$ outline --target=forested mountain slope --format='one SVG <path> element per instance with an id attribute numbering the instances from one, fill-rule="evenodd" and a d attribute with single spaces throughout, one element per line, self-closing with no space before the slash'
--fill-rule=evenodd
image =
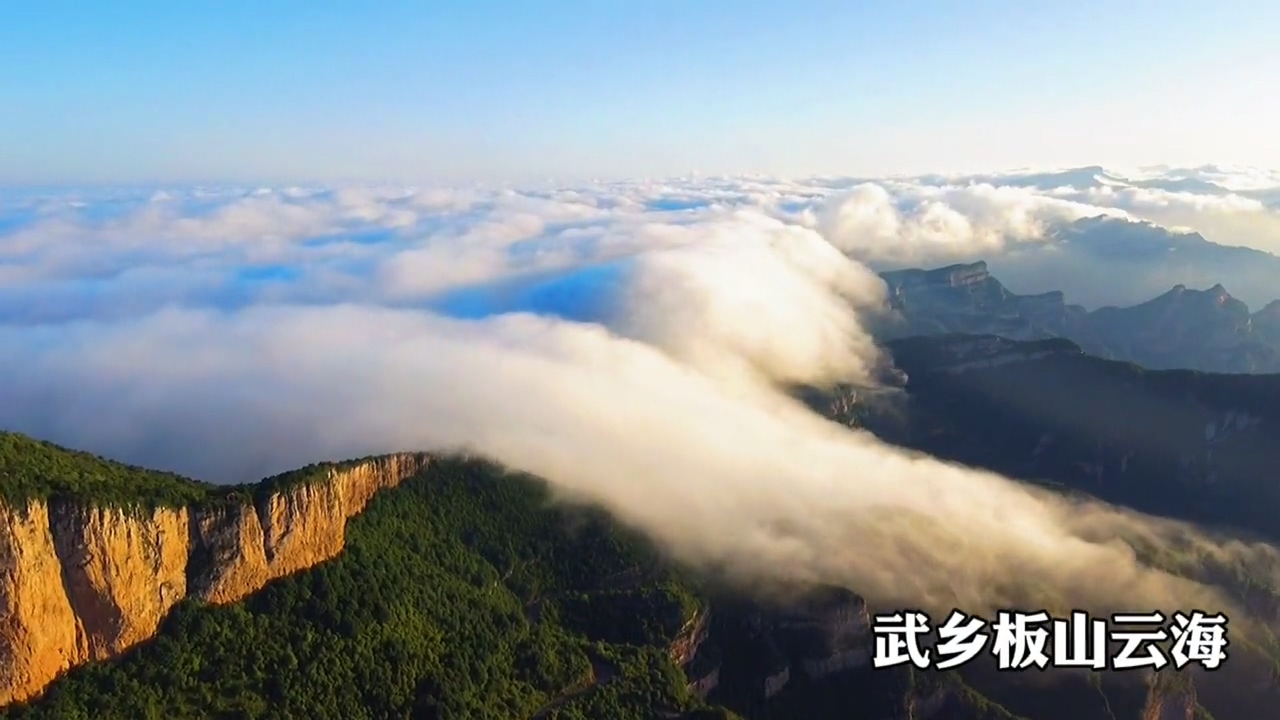
<path id="1" fill-rule="evenodd" d="M 14 435 L 1 435 L 7 532 L 0 544 L 14 587 L 66 589 L 69 627 L 28 623 L 28 637 L 55 635 L 106 637 L 115 626 L 85 613 L 87 589 L 116 602 L 132 634 L 64 666 L 77 666 L 26 705 L 12 704 L 0 718 L 340 717 L 345 718 L 725 718 L 776 719 L 1135 720 L 1193 717 L 1251 720 L 1261 697 L 1253 687 L 1246 705 L 1188 675 L 1112 678 L 1074 676 L 1050 685 L 978 663 L 958 672 L 869 669 L 871 609 L 854 592 L 811 588 L 779 604 L 666 561 L 659 550 L 597 511 L 557 504 L 541 481 L 473 458 L 402 455 L 305 468 L 252 486 L 217 487 L 114 464 Z M 907 379 L 903 389 L 812 391 L 806 397 L 836 421 L 871 429 L 888 441 L 1076 493 L 1085 493 L 1139 509 L 1279 539 L 1275 429 L 1280 426 L 1280 378 L 1153 370 L 1088 356 L 1067 340 L 1016 342 L 995 337 L 950 335 L 894 341 L 889 348 Z M 169 604 L 128 600 L 129 588 L 101 583 L 108 573 L 85 572 L 80 594 L 61 581 L 58 563 L 75 556 L 127 574 L 141 599 L 170 587 Z M 0 596 L 0 623 L 10 666 L 24 646 L 8 627 L 46 597 L 10 591 Z M 28 567 L 41 508 L 50 522 L 43 530 L 53 548 L 47 562 Z M 148 565 L 114 562 L 108 538 L 139 538 L 119 556 L 169 560 Z M 1250 587 L 1260 612 L 1276 609 L 1275 589 Z M 186 518 L 186 534 L 171 532 L 155 519 L 167 513 Z M 111 532 L 111 522 L 136 522 L 131 532 Z M 53 572 L 50 581 L 21 577 L 35 571 Z M 173 539 L 183 552 L 162 550 Z"/>

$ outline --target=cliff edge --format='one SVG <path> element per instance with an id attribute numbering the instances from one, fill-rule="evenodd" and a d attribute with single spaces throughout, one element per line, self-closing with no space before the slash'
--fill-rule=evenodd
<path id="1" fill-rule="evenodd" d="M 427 468 L 430 457 L 406 452 L 334 465 L 317 465 L 251 486 L 219 488 L 188 481 L 193 497 L 187 504 L 170 506 L 112 502 L 92 493 L 77 494 L 43 478 L 47 492 L 31 492 L 33 472 L 48 472 L 51 465 L 30 462 L 25 455 L 21 466 L 0 462 L 0 483 L 6 491 L 0 502 L 0 707 L 32 698 L 65 671 L 90 661 L 111 658 L 152 637 L 171 607 L 187 597 L 218 604 L 238 601 L 275 579 L 303 570 L 336 556 L 344 548 L 346 521 L 360 512 L 378 491 L 396 486 Z M 75 482 L 83 484 L 95 468 L 108 475 L 137 470 L 102 460 L 92 465 L 77 455 L 15 435 L 3 434 L 0 450 L 13 451 L 16 444 L 30 444 L 39 453 L 64 452 L 71 461 L 58 457 L 56 469 L 76 468 Z"/>

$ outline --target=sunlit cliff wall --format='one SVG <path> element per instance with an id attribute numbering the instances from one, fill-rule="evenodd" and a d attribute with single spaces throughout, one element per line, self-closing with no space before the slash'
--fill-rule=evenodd
<path id="1" fill-rule="evenodd" d="M 38 694 L 61 673 L 86 662 L 116 656 L 153 635 L 172 606 L 189 596 L 217 604 L 234 602 L 262 588 L 269 581 L 313 566 L 339 554 L 344 547 L 347 520 L 360 512 L 378 491 L 395 486 L 424 469 L 430 459 L 421 453 L 384 456 L 340 469 L 330 469 L 326 478 L 285 488 L 255 503 L 247 497 L 206 508 L 164 508 L 148 511 L 37 501 L 17 509 L 0 503 L 0 707 Z"/>

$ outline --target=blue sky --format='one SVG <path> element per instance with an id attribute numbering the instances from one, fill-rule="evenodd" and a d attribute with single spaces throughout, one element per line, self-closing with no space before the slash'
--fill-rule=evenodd
<path id="1" fill-rule="evenodd" d="M 955 0 L 881 2 L 722 0 L 405 2 L 125 0 L 109 3 L 13 1 L 0 5 L 0 184 L 222 181 L 498 181 L 701 173 L 856 174 L 966 170 L 1053 164 L 1235 163 L 1280 166 L 1280 147 L 1272 129 L 1280 112 L 1280 12 L 1268 1 L 1158 2 Z"/>

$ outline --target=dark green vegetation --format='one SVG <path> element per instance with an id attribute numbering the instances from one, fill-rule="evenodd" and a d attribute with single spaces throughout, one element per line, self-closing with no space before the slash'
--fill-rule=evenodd
<path id="1" fill-rule="evenodd" d="M 1093 498 L 1154 515 L 1197 523 L 1203 530 L 1227 532 L 1235 537 L 1280 542 L 1280 375 L 1213 374 L 1187 370 L 1149 371 L 1135 364 L 1096 358 L 1066 340 L 1012 341 L 992 336 L 951 335 L 903 339 L 889 343 L 897 364 L 910 378 L 904 391 L 870 395 L 842 420 L 869 429 L 887 440 L 944 459 L 991 470 L 1080 498 Z M 1280 622 L 1280 587 L 1275 587 L 1275 556 L 1263 552 L 1244 566 L 1240 557 L 1209 554 L 1188 542 L 1156 549 L 1140 535 L 1125 538 L 1145 561 L 1172 573 L 1228 586 L 1255 611 Z M 1263 650 L 1280 673 L 1280 643 L 1265 637 Z"/>
<path id="2" fill-rule="evenodd" d="M 181 507 L 204 501 L 225 490 L 219 487 L 198 482 L 173 474 L 143 469 L 104 459 L 88 453 L 69 450 L 16 433 L 0 432 L 0 497 L 15 507 L 23 507 L 31 499 L 73 498 L 82 503 L 116 506 Z"/>
<path id="3" fill-rule="evenodd" d="M 680 712 L 697 708 L 668 652 L 669 643 L 700 604 L 693 592 L 655 568 L 656 557 L 643 543 L 613 528 L 598 514 L 551 507 L 542 485 L 477 462 L 443 460 L 396 490 L 380 494 L 350 525 L 347 550 L 338 559 L 273 584 L 243 603 L 219 608 L 187 603 L 176 608 L 156 639 L 119 660 L 74 670 L 35 705 L 0 714 L 4 718 L 395 718 L 525 718 L 551 705 L 544 718 L 642 718 L 658 707 Z M 631 622 L 613 624 L 628 614 Z"/>
<path id="4" fill-rule="evenodd" d="M 1280 542 L 1280 375 L 1222 375 L 1185 370 L 1151 371 L 1134 364 L 1091 357 L 1063 339 L 1024 343 L 990 337 L 944 336 L 891 342 L 896 363 L 909 375 L 906 406 L 884 413 L 884 433 L 897 442 L 939 456 L 1037 482 L 1050 482 L 1145 512 L 1257 533 Z M 873 427 L 882 420 L 869 416 L 865 421 Z"/>
<path id="5" fill-rule="evenodd" d="M 259 508 L 272 496 L 283 493 L 294 488 L 303 487 L 327 481 L 332 473 L 340 473 L 378 460 L 383 456 L 368 456 L 339 462 L 316 463 L 268 477 L 257 482 L 228 485 L 214 485 L 212 491 L 204 502 L 218 502 L 227 498 L 236 496 L 252 498 Z"/>
<path id="6" fill-rule="evenodd" d="M 121 659 L 75 670 L 32 706 L 0 712 L 0 718 L 485 718 L 781 720 L 898 720 L 905 717 L 945 720 L 1138 720 L 1154 697 L 1199 714 L 1209 706 L 1220 720 L 1267 718 L 1252 696 L 1233 705 L 1238 688 L 1195 683 L 1199 703 L 1187 691 L 1190 675 L 1156 684 L 1103 682 L 1082 677 L 1048 686 L 1025 674 L 996 673 L 979 664 L 957 673 L 854 669 L 811 680 L 805 662 L 835 656 L 821 642 L 787 636 L 794 609 L 766 608 L 664 563 L 652 547 L 595 511 L 552 506 L 541 483 L 477 461 L 443 460 L 395 490 L 383 492 L 349 526 L 347 550 L 338 559 L 273 584 L 241 604 L 213 608 L 190 602 L 178 606 L 156 639 Z M 1068 340 L 1014 342 L 991 337 L 944 336 L 894 341 L 890 349 L 910 378 L 904 391 L 810 397 L 823 411 L 908 447 L 1130 507 L 1280 538 L 1280 485 L 1272 477 L 1280 462 L 1280 377 L 1214 375 L 1189 371 L 1156 371 L 1085 355 Z M 331 466 L 316 464 L 251 487 L 219 488 L 107 462 L 14 435 L 2 435 L 4 498 L 70 496 L 114 503 L 199 504 L 236 492 L 256 497 L 298 483 L 322 481 Z M 710 635 L 684 669 L 673 662 L 671 647 L 710 604 Z M 836 614 L 853 604 L 850 593 L 825 593 L 822 604 Z M 689 679 L 719 678 L 705 703 L 688 689 Z M 766 701 L 766 680 L 785 673 L 790 679 Z M 1261 586 L 1256 610 L 1277 592 Z"/>
<path id="7" fill-rule="evenodd" d="M 238 495 L 259 501 L 292 487 L 326 480 L 332 471 L 339 471 L 363 464 L 373 458 L 360 458 L 337 463 L 318 463 L 270 477 L 255 483 L 224 485 L 202 482 L 171 473 L 152 470 L 110 460 L 85 452 L 72 450 L 18 433 L 0 431 L 0 498 L 15 507 L 23 507 L 30 500 L 74 500 L 77 504 L 132 508 L 173 508 L 216 504 Z"/>
<path id="8" fill-rule="evenodd" d="M 826 652 L 807 641 L 797 645 L 776 627 L 778 608 L 762 609 L 713 585 L 692 582 L 685 571 L 667 568 L 653 548 L 597 511 L 553 505 L 543 484 L 483 462 L 445 459 L 393 491 L 382 492 L 349 526 L 346 551 L 331 562 L 276 582 L 242 603 L 215 608 L 191 601 L 176 606 L 156 638 L 117 660 L 74 669 L 32 704 L 0 711 L 0 719 L 129 718 L 541 718 L 567 720 L 650 718 L 725 720 L 834 720 L 848 717 L 852 706 L 864 720 L 891 720 L 939 695 L 955 720 L 1016 720 L 1013 716 L 953 675 L 853 670 L 822 681 L 807 681 L 799 662 Z M 683 669 L 672 658 L 676 641 L 699 637 L 697 619 L 707 617 L 707 598 L 714 598 L 710 635 Z M 314 466 L 267 481 L 271 489 L 322 479 L 329 466 Z M 715 672 L 727 679 L 705 703 L 689 690 L 689 681 Z M 55 457 L 64 451 L 38 444 L 50 469 L 81 461 L 106 478 L 90 456 Z M 812 594 L 819 606 L 839 609 L 861 601 L 846 591 Z M 764 677 L 790 671 L 793 683 L 767 702 L 763 696 Z"/>

